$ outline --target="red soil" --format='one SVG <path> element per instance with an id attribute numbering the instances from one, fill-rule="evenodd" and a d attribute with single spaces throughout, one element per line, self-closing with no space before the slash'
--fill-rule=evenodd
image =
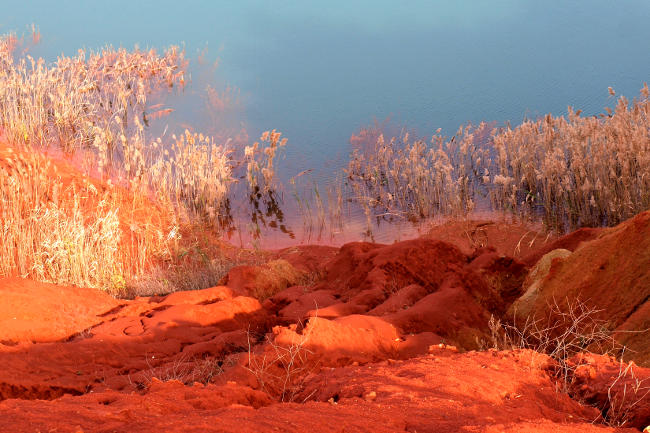
<path id="1" fill-rule="evenodd" d="M 240 432 L 458 432 L 587 432 L 626 431 L 598 424 L 603 421 L 639 429 L 648 425 L 650 370 L 595 355 L 577 355 L 569 361 L 576 373 L 570 377 L 569 394 L 558 391 L 556 360 L 531 351 L 473 351 L 490 341 L 489 317 L 505 318 L 507 309 L 522 293 L 522 284 L 530 267 L 546 252 L 559 247 L 575 251 L 564 260 L 554 262 L 534 306 L 537 313 L 544 314 L 552 297 L 578 296 L 600 309 L 614 328 L 633 332 L 620 333 L 618 339 L 637 350 L 629 356 L 641 364 L 648 361 L 648 336 L 642 330 L 650 327 L 650 215 L 649 211 L 613 229 L 580 231 L 555 241 L 520 226 L 486 222 L 449 223 L 433 229 L 426 237 L 387 245 L 358 242 L 338 248 L 310 246 L 265 252 L 262 265 L 235 267 L 217 288 L 118 301 L 97 290 L 50 285 L 17 278 L 0 279 L 0 432 L 180 432 L 191 431 Z M 126 218 L 164 218 L 157 212 L 132 206 Z M 60 178 L 74 180 L 78 173 L 57 161 Z M 226 255 L 240 255 L 231 248 Z"/>
<path id="2" fill-rule="evenodd" d="M 274 403 L 265 393 L 237 384 L 186 386 L 177 381 L 161 382 L 154 380 L 144 393 L 127 393 L 112 391 L 89 393 L 82 396 L 65 396 L 53 401 L 6 400 L 0 404 L 0 429 L 8 431 L 113 432 L 192 431 L 239 432 L 282 431 L 291 432 L 455 432 L 459 431 L 510 432 L 606 432 L 615 430 L 590 423 L 599 414 L 595 409 L 583 406 L 563 394 L 558 394 L 544 369 L 547 359 L 534 353 L 485 352 L 464 354 L 438 353 L 405 361 L 387 361 L 375 364 L 322 370 L 306 381 L 300 403 Z"/>
<path id="3" fill-rule="evenodd" d="M 641 429 L 650 423 L 650 368 L 639 367 L 634 363 L 626 364 L 608 357 L 589 353 L 576 355 L 571 360 L 571 364 L 576 367 L 574 379 L 571 385 L 571 394 L 576 398 L 602 408 L 611 421 Z"/>
<path id="4" fill-rule="evenodd" d="M 598 237 L 605 229 L 599 228 L 582 228 L 575 231 L 546 244 L 539 248 L 530 252 L 522 258 L 522 261 L 529 266 L 534 265 L 542 256 L 555 249 L 565 249 L 571 251 L 575 251 L 583 242 L 587 242 Z"/>
<path id="5" fill-rule="evenodd" d="M 118 305 L 118 301 L 106 294 L 96 290 L 75 288 L 35 282 L 18 278 L 0 279 L 2 302 L 0 302 L 0 320 L 1 338 L 5 343 L 42 342 L 63 340 L 96 324 L 100 315 L 109 311 Z"/>
<path id="6" fill-rule="evenodd" d="M 468 255 L 473 254 L 475 250 L 488 247 L 494 249 L 498 254 L 519 259 L 526 257 L 552 243 L 556 238 L 552 235 L 544 234 L 540 228 L 531 227 L 524 224 L 501 221 L 503 217 L 498 214 L 493 215 L 485 215 L 490 219 L 459 221 L 453 220 L 431 227 L 426 236 L 432 238 L 441 240 L 455 245 L 463 252 Z"/>
<path id="7" fill-rule="evenodd" d="M 565 297 L 570 300 L 579 299 L 587 305 L 600 311 L 594 316 L 604 321 L 610 329 L 620 331 L 615 334 L 618 341 L 629 349 L 628 359 L 634 359 L 641 364 L 650 366 L 650 211 L 646 211 L 627 221 L 613 228 L 587 232 L 579 230 L 580 235 L 570 235 L 564 239 L 576 239 L 585 237 L 593 239 L 580 243 L 573 253 L 563 260 L 554 260 L 548 274 L 541 283 L 538 296 L 532 301 L 532 314 L 539 317 L 544 316 L 548 310 L 550 304 L 557 302 L 560 307 L 566 309 Z M 567 243 L 561 243 L 557 246 L 567 247 Z"/>
<path id="8" fill-rule="evenodd" d="M 625 422 L 624 427 L 645 428 L 650 394 L 639 394 L 650 382 L 650 370 L 588 354 L 571 360 L 576 369 L 567 394 L 557 390 L 555 360 L 531 351 L 471 351 L 488 339 L 490 314 L 501 317 L 520 293 L 527 269 L 522 262 L 502 255 L 494 245 L 465 251 L 439 239 L 423 238 L 389 245 L 353 243 L 338 249 L 326 247 L 297 247 L 266 254 L 272 264 L 234 268 L 224 282 L 232 286 L 120 301 L 94 290 L 55 286 L 17 279 L 0 280 L 0 326 L 4 337 L 0 345 L 0 431 L 25 432 L 41 431 L 80 432 L 218 431 L 445 432 L 467 431 L 556 432 L 616 431 L 598 421 Z M 643 247 L 647 215 L 642 215 L 577 247 L 574 255 L 594 258 L 595 250 L 605 251 L 609 261 L 630 235 Z M 629 315 L 612 307 L 613 317 L 634 329 L 648 318 L 646 303 Z M 615 264 L 636 277 L 622 281 L 645 283 L 648 269 L 627 260 Z M 260 284 L 276 293 L 261 302 L 249 296 Z M 627 248 L 627 258 L 644 257 L 645 252 Z M 562 269 L 553 269 L 547 281 L 560 277 Z M 574 271 L 573 284 L 583 284 Z M 630 297 L 637 294 L 632 283 Z"/>

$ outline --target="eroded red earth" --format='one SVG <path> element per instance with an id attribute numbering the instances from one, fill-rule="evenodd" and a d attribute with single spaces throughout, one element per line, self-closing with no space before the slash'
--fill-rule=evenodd
<path id="1" fill-rule="evenodd" d="M 307 246 L 270 252 L 267 264 L 234 268 L 217 288 L 119 301 L 99 291 L 43 284 L 17 278 L 0 280 L 0 431 L 15 432 L 273 432 L 576 432 L 639 431 L 650 423 L 650 335 L 642 331 L 650 327 L 650 213 L 645 213 L 612 229 L 586 230 L 560 238 L 521 243 L 523 233 L 503 224 L 479 222 L 434 229 L 429 236 L 390 245 L 351 243 L 340 248 Z M 599 309 L 619 342 L 626 345 L 625 362 L 606 356 L 579 354 L 567 361 L 572 374 L 558 378 L 559 362 L 546 355 L 525 349 L 504 351 L 490 350 L 490 316 L 508 321 L 509 309 L 527 290 L 529 272 L 545 253 L 559 248 L 569 250 L 559 258 L 554 258 L 525 301 L 531 314 L 543 314 L 548 299 L 580 295 L 582 301 Z"/>

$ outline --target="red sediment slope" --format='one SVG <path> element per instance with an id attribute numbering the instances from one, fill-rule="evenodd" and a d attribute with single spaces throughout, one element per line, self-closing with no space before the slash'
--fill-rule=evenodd
<path id="1" fill-rule="evenodd" d="M 500 247 L 486 243 L 456 246 L 433 236 L 387 245 L 354 242 L 339 249 L 324 247 L 298 247 L 267 253 L 267 264 L 234 268 L 220 286 L 204 290 L 118 301 L 99 291 L 41 284 L 19 279 L 0 280 L 0 334 L 0 431 L 116 432 L 187 431 L 244 432 L 288 431 L 297 432 L 460 432 L 583 432 L 636 431 L 597 424 L 604 419 L 638 429 L 647 425 L 647 395 L 635 393 L 636 399 L 621 399 L 634 385 L 650 383 L 650 369 L 589 355 L 571 360 L 576 370 L 568 394 L 558 390 L 556 360 L 529 350 L 474 352 L 489 339 L 489 316 L 501 317 L 520 295 L 528 269 L 524 263 L 505 254 L 501 248 L 516 247 L 514 236 Z M 571 270 L 579 287 L 600 287 L 586 275 L 614 266 L 626 274 L 616 279 L 632 288 L 630 298 L 640 296 L 647 275 L 640 263 L 646 250 L 623 247 L 630 238 L 643 247 L 648 216 L 644 214 L 577 246 L 560 267 L 554 264 L 547 278 L 549 284 Z M 646 302 L 633 312 L 620 306 L 611 313 L 623 325 L 635 327 L 631 319 L 647 320 Z M 566 266 L 574 255 L 584 274 Z M 622 250 L 637 261 L 615 259 Z M 589 269 L 587 257 L 599 265 Z M 621 377 L 613 386 L 611 376 Z M 612 389 L 619 400 L 609 398 Z"/>
<path id="2" fill-rule="evenodd" d="M 80 332 L 98 323 L 102 314 L 106 313 L 117 306 L 119 302 L 105 293 L 95 290 L 61 286 L 36 282 L 19 278 L 5 278 L 0 280 L 0 329 L 2 330 L 0 340 L 10 343 L 58 341 Z"/>
<path id="3" fill-rule="evenodd" d="M 137 432 L 163 431 L 266 432 L 276 431 L 307 432 L 455 432 L 459 431 L 512 432 L 593 432 L 624 431 L 592 424 L 591 420 L 598 418 L 598 410 L 581 405 L 564 394 L 558 394 L 544 369 L 549 359 L 532 352 L 491 352 L 460 354 L 440 352 L 405 361 L 392 361 L 320 371 L 306 382 L 300 403 L 275 403 L 264 393 L 235 383 L 186 386 L 177 381 L 161 382 L 154 380 L 144 393 L 127 393 L 112 391 L 64 397 L 51 401 L 6 400 L 0 403 L 0 429 L 19 432 L 57 429 L 63 432 L 98 431 Z"/>
<path id="4" fill-rule="evenodd" d="M 572 254 L 563 259 L 553 259 L 548 275 L 541 280 L 536 294 L 520 305 L 532 315 L 540 317 L 546 315 L 550 304 L 557 304 L 562 308 L 566 308 L 565 299 L 572 300 L 578 299 L 591 308 L 598 310 L 594 317 L 606 323 L 610 330 L 615 330 L 616 339 L 627 347 L 629 359 L 634 359 L 641 364 L 650 365 L 650 211 L 646 211 L 615 227 L 586 232 L 578 231 L 580 239 L 587 233 L 585 241 L 580 243 Z M 557 243 L 557 247 L 565 247 L 565 243 Z M 571 239 L 571 234 L 563 239 Z M 579 238 L 573 234 L 573 239 Z"/>

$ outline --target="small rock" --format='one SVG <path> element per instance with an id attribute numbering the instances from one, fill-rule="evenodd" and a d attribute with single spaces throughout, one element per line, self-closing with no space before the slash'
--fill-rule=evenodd
<path id="1" fill-rule="evenodd" d="M 364 397 L 366 401 L 372 401 L 376 399 L 377 395 L 375 391 L 370 391 L 372 392 L 368 392 Z"/>
<path id="2" fill-rule="evenodd" d="M 445 343 L 439 343 L 441 344 L 433 345 L 429 346 L 428 351 L 429 353 L 434 352 L 438 350 L 448 350 L 454 352 L 458 352 L 458 350 L 456 346 L 444 344 Z"/>

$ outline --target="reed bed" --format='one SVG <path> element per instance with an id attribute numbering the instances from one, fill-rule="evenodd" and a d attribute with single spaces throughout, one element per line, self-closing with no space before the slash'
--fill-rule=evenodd
<path id="1" fill-rule="evenodd" d="M 67 151 L 92 146 L 98 153 L 100 165 L 105 164 L 119 156 L 128 159 L 127 140 L 137 119 L 147 124 L 147 98 L 156 91 L 184 83 L 185 68 L 187 64 L 183 52 L 177 47 L 171 47 L 160 56 L 155 50 L 142 51 L 138 49 L 130 51 L 108 47 L 96 52 L 80 50 L 75 57 L 60 56 L 51 64 L 47 64 L 44 59 L 35 59 L 28 55 L 15 58 L 16 36 L 0 38 L 0 110 L 2 125 L 11 142 L 45 146 L 57 145 Z M 161 112 L 150 114 L 155 117 Z"/>
<path id="2" fill-rule="evenodd" d="M 184 278 L 164 274 L 168 271 L 183 272 L 178 265 L 182 262 L 192 268 L 198 288 L 206 278 L 187 259 L 188 253 L 212 270 L 223 268 L 186 246 L 181 234 L 192 232 L 195 224 L 209 230 L 217 225 L 232 180 L 230 150 L 210 137 L 186 131 L 178 136 L 155 138 L 150 131 L 150 123 L 174 111 L 157 102 L 173 89 L 184 86 L 187 61 L 179 47 L 171 47 L 163 52 L 106 48 L 96 52 L 79 50 L 75 57 L 60 56 L 51 64 L 23 53 L 16 54 L 20 41 L 14 34 L 0 38 L 0 129 L 6 141 L 22 155 L 23 160 L 12 160 L 2 171 L 0 212 L 4 217 L 0 275 L 17 274 L 51 282 L 105 288 L 117 293 L 131 283 L 146 279 L 147 271 L 178 282 Z M 24 154 L 65 154 L 87 174 L 99 179 L 111 188 L 111 193 L 100 198 L 92 182 L 82 187 L 67 185 L 40 157 L 27 161 Z M 166 216 L 155 221 L 144 211 L 148 206 L 152 214 Z M 184 287 L 192 287 L 192 281 L 184 281 Z"/>
<path id="3" fill-rule="evenodd" d="M 489 125 L 482 123 L 477 127 L 467 126 L 460 128 L 455 136 L 448 140 L 437 132 L 428 143 L 421 139 L 416 139 L 407 133 L 387 141 L 381 133 L 366 132 L 361 135 L 368 137 L 377 136 L 377 141 L 358 146 L 353 150 L 349 164 L 345 171 L 352 196 L 366 208 L 375 210 L 374 216 L 406 219 L 414 221 L 435 216 L 439 214 L 454 215 L 472 211 L 475 207 L 475 197 L 482 168 L 488 160 L 488 149 L 485 145 L 485 136 L 490 134 Z"/>
<path id="4" fill-rule="evenodd" d="M 495 176 L 491 177 L 493 203 L 497 208 L 508 209 L 524 214 L 541 215 L 547 226 L 563 231 L 585 226 L 611 226 L 650 208 L 650 105 L 648 87 L 646 83 L 641 90 L 641 95 L 630 103 L 625 97 L 619 97 L 614 110 L 606 108 L 606 115 L 583 117 L 569 106 L 567 116 L 546 116 L 535 121 L 526 121 L 515 128 L 506 127 L 496 134 L 493 141 L 496 154 L 493 164 Z M 610 94 L 614 97 L 614 91 L 610 88 Z"/>
<path id="5" fill-rule="evenodd" d="M 461 127 L 450 140 L 435 133 L 429 142 L 411 138 L 407 133 L 387 141 L 378 130 L 364 129 L 352 142 L 356 145 L 346 172 L 349 195 L 373 217 L 406 219 L 416 221 L 438 215 L 463 217 L 489 202 L 492 208 L 543 221 L 549 229 L 563 232 L 586 226 L 611 226 L 650 208 L 650 109 L 648 85 L 644 84 L 639 97 L 630 102 L 624 97 L 618 98 L 614 111 L 606 107 L 606 114 L 586 117 L 569 107 L 567 116 L 546 116 L 537 120 L 528 120 L 516 127 L 495 128 L 487 124 Z"/>

